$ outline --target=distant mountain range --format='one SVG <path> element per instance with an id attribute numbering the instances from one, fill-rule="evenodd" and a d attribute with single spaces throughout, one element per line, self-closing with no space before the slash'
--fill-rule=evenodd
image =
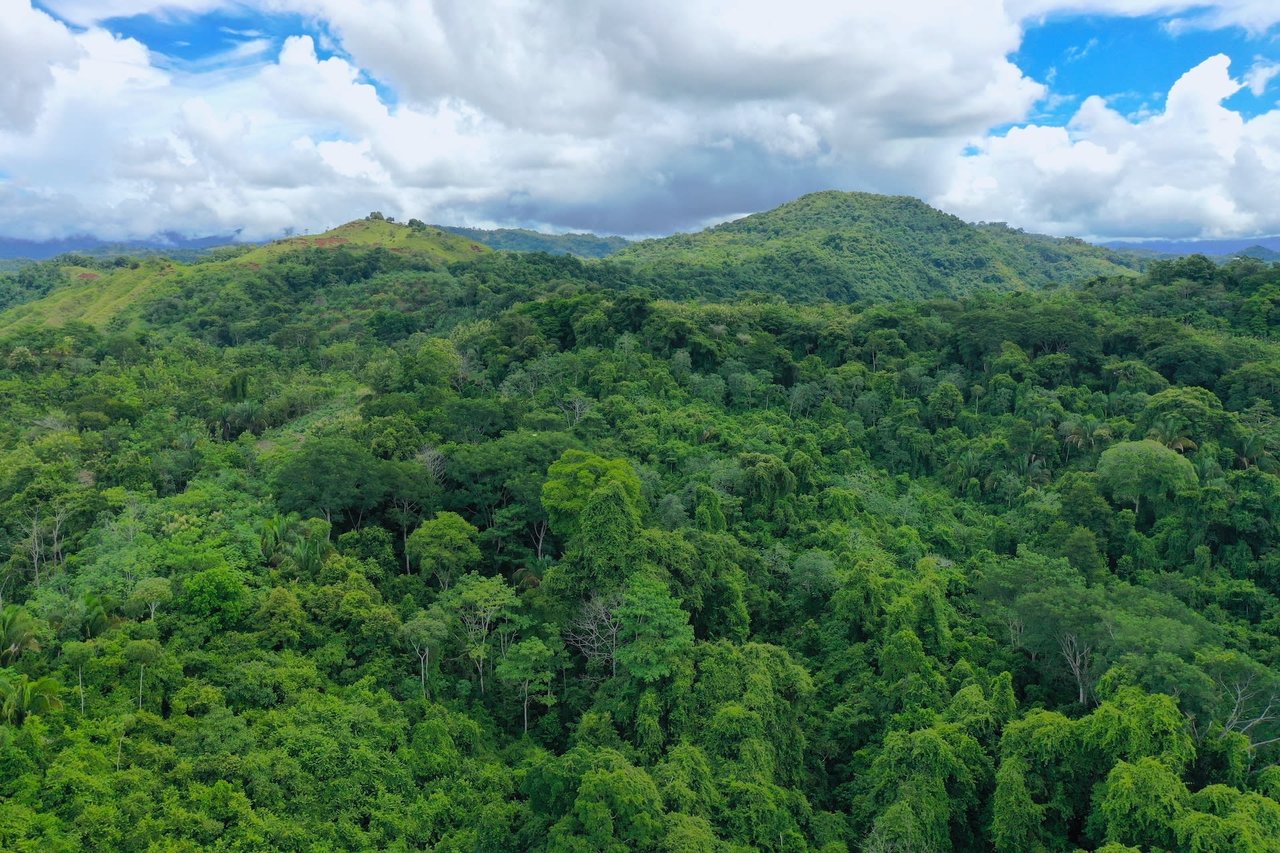
<path id="1" fill-rule="evenodd" d="M 1213 240 L 1161 240 L 1139 241 L 1115 241 L 1103 243 L 1104 247 L 1119 251 L 1129 251 L 1148 252 L 1160 255 L 1181 256 L 1193 254 L 1201 254 L 1212 257 L 1231 255 L 1255 257 L 1265 260 L 1280 260 L 1280 236 Z"/>
<path id="2" fill-rule="evenodd" d="M 428 226 L 498 251 L 536 252 L 594 260 L 617 255 L 645 267 L 657 265 L 673 253 L 708 267 L 741 260 L 759 263 L 781 251 L 803 266 L 819 266 L 838 279 L 866 286 L 881 278 L 875 268 L 887 253 L 903 261 L 912 256 L 906 280 L 911 291 L 928 292 L 939 277 L 965 283 L 1040 286 L 1051 281 L 1108 273 L 1115 267 L 1135 270 L 1152 258 L 1203 254 L 1224 262 L 1233 256 L 1252 257 L 1268 262 L 1280 261 L 1280 236 L 1215 240 L 1110 241 L 1095 245 L 1074 239 L 1031 234 L 996 223 L 971 224 L 932 208 L 918 199 L 832 191 L 812 194 L 772 210 L 719 225 L 697 234 L 683 234 L 635 243 L 623 237 L 580 233 L 554 234 L 519 228 L 484 229 L 445 225 Z M 237 234 L 196 237 L 167 232 L 143 240 L 111 241 L 84 235 L 40 241 L 0 236 L 0 271 L 66 254 L 100 257 L 161 255 L 184 262 L 198 259 L 210 250 L 236 242 Z M 821 232 L 827 249 L 840 245 L 837 255 L 862 252 L 863 260 L 847 270 L 827 254 L 784 243 L 804 242 Z M 922 244 L 898 239 L 905 235 L 928 233 L 940 239 Z M 947 258 L 959 249 L 968 261 Z M 869 289 L 882 290 L 883 281 Z M 783 263 L 774 256 L 772 266 Z"/>
<path id="3" fill-rule="evenodd" d="M 62 254 L 74 253 L 95 257 L 107 256 L 165 254 L 180 260 L 186 255 L 229 244 L 235 241 L 236 234 L 190 238 L 170 231 L 145 240 L 127 241 L 108 241 L 87 235 L 83 235 L 40 241 L 0 237 L 0 260 L 47 260 Z"/>

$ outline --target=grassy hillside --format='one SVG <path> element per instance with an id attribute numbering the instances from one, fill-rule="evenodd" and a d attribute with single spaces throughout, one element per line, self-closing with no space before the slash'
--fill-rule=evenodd
<path id="1" fill-rule="evenodd" d="M 119 315 L 137 312 L 137 308 L 166 284 L 181 274 L 185 268 L 168 260 L 151 259 L 131 267 L 97 268 L 78 266 L 57 267 L 60 277 L 45 296 L 15 306 L 0 314 L 0 334 L 28 326 L 59 327 L 77 321 L 101 326 Z"/>
<path id="2" fill-rule="evenodd" d="M 365 219 L 347 223 L 322 234 L 288 238 L 271 243 L 243 256 L 241 260 L 252 263 L 279 256 L 280 254 L 307 248 L 383 248 L 398 254 L 423 256 L 445 263 L 469 259 L 490 249 L 473 240 L 432 227 L 416 228 L 380 219 Z"/>
<path id="3" fill-rule="evenodd" d="M 282 286 L 295 292 L 329 284 L 338 277 L 363 281 L 376 272 L 399 265 L 429 266 L 473 259 L 491 252 L 486 246 L 433 228 L 421 229 L 380 220 L 354 221 L 319 235 L 290 238 L 255 248 L 228 247 L 210 252 L 204 262 L 187 265 L 161 257 L 129 262 L 104 261 L 92 267 L 93 259 L 79 258 L 80 265 L 62 265 L 55 261 L 35 265 L 13 275 L 1 293 L 0 333 L 31 326 L 59 327 L 75 321 L 100 326 L 118 318 L 134 320 L 153 302 L 184 290 L 206 289 L 210 298 L 261 290 L 244 282 L 260 278 L 282 280 Z M 312 282 L 317 262 L 306 260 L 308 251 L 348 250 L 326 267 L 358 266 L 364 270 L 338 273 L 327 270 Z M 373 249 L 383 249 L 389 256 L 386 263 L 368 257 Z M 285 268 L 297 262 L 308 268 L 305 272 Z"/>
<path id="4" fill-rule="evenodd" d="M 641 242 L 622 250 L 614 257 L 683 287 L 677 291 L 724 297 L 747 290 L 765 291 L 796 299 L 854 300 L 967 294 L 979 289 L 1018 290 L 1086 280 L 1099 275 L 1130 273 L 1137 264 L 1134 259 L 1075 240 L 1029 235 L 999 226 L 974 226 L 932 208 L 917 199 L 857 193 L 825 192 L 808 195 L 774 209 L 699 232 Z"/>
<path id="5" fill-rule="evenodd" d="M 451 226 L 439 226 L 444 231 L 464 237 L 497 250 L 524 252 L 543 252 L 554 255 L 571 255 L 590 259 L 607 257 L 630 245 L 630 241 L 618 236 L 601 236 L 589 233 L 550 234 L 524 229 L 480 229 Z"/>

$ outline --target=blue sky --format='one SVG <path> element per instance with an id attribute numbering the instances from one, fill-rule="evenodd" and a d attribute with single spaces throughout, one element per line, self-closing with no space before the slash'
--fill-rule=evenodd
<path id="1" fill-rule="evenodd" d="M 1054 95 L 1039 107 L 1036 117 L 1045 122 L 1065 123 L 1087 95 L 1104 95 L 1118 110 L 1128 113 L 1159 108 L 1171 85 L 1189 69 L 1213 54 L 1224 53 L 1232 58 L 1233 68 L 1243 70 L 1253 66 L 1259 59 L 1280 62 L 1280 48 L 1273 34 L 1251 34 L 1242 28 L 1171 30 L 1168 17 L 1154 16 L 1128 18 L 1088 15 L 1084 16 L 1058 16 L 1029 25 L 1020 48 L 1012 57 L 1015 63 L 1034 78 L 1048 83 Z M 1250 118 L 1275 107 L 1277 99 L 1275 90 L 1258 97 L 1246 88 L 1226 102 Z"/>
<path id="2" fill-rule="evenodd" d="M 1280 75 L 1280 6 L 1241 0 L 1196 4 L 1162 0 L 906 0 L 891 4 L 836 4 L 818 0 L 655 0 L 642 6 L 598 0 L 553 4 L 522 0 L 0 0 L 0 73 L 15 83 L 0 89 L 0 235 L 36 237 L 88 231 L 119 238 L 166 230 L 260 236 L 332 225 L 374 209 L 437 221 L 645 235 L 687 229 L 772 206 L 804 192 L 830 188 L 912 194 L 970 220 L 1000 220 L 1033 230 L 1095 238 L 1214 237 L 1280 233 Z"/>

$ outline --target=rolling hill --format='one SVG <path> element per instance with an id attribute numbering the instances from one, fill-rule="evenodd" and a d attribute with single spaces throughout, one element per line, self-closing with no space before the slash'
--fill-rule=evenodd
<path id="1" fill-rule="evenodd" d="M 299 249 L 344 247 L 352 249 L 382 248 L 397 254 L 417 256 L 446 263 L 465 260 L 489 251 L 488 247 L 476 241 L 430 226 L 414 227 L 381 219 L 372 218 L 353 221 L 317 235 L 296 236 L 269 243 L 242 256 L 241 262 L 254 263 Z"/>
<path id="2" fill-rule="evenodd" d="M 932 208 L 918 199 L 858 193 L 824 192 L 805 196 L 772 210 L 710 228 L 705 231 L 636 243 L 617 253 L 613 259 L 655 276 L 677 294 L 725 297 L 745 291 L 763 291 L 793 299 L 846 301 L 889 298 L 960 295 L 980 289 L 1021 290 L 1082 281 L 1102 275 L 1133 274 L 1142 262 L 1135 256 L 1117 253 L 1076 240 L 1028 234 L 999 225 L 975 226 Z"/>
<path id="3" fill-rule="evenodd" d="M 695 233 L 629 244 L 606 258 L 589 259 L 582 256 L 626 243 L 619 238 L 440 228 L 419 223 L 401 224 L 374 216 L 348 223 L 321 234 L 293 237 L 258 246 L 240 245 L 212 250 L 189 265 L 161 257 L 107 259 L 75 258 L 72 266 L 49 262 L 0 278 L 0 332 L 28 325 L 61 325 L 77 320 L 100 326 L 118 318 L 141 317 L 144 307 L 185 288 L 230 289 L 241 298 L 262 299 L 259 270 L 283 279 L 297 276 L 278 267 L 315 250 L 348 250 L 356 264 L 383 271 L 398 265 L 468 265 L 476 277 L 502 287 L 516 287 L 550 278 L 585 280 L 612 289 L 641 285 L 667 297 L 730 300 L 759 293 L 800 301 L 857 301 L 958 296 L 984 289 L 1002 291 L 1037 289 L 1112 275 L 1132 275 L 1144 256 L 1114 252 L 1076 240 L 1028 234 L 996 224 L 971 225 L 912 198 L 828 191 L 809 195 L 777 208 Z M 361 286 L 364 301 L 386 299 L 388 294 Z M 385 252 L 389 265 L 370 257 L 375 250 Z M 563 256 L 553 260 L 524 253 L 532 251 Z M 496 252 L 480 238 L 511 253 Z"/>
<path id="4" fill-rule="evenodd" d="M 53 281 L 23 290 L 12 288 L 0 294 L 0 306 L 10 306 L 0 314 L 0 333 L 26 326 L 59 326 L 78 321 L 100 326 L 118 318 L 136 318 L 146 305 L 199 279 L 213 286 L 241 286 L 266 267 L 289 259 L 291 255 L 309 250 L 347 250 L 362 256 L 377 248 L 407 262 L 446 264 L 475 258 L 491 252 L 487 246 L 434 228 L 415 228 L 383 220 L 365 220 L 353 221 L 321 234 L 288 238 L 253 248 L 240 246 L 212 250 L 201 263 L 185 264 L 158 257 L 101 263 L 95 266 L 65 265 L 49 269 L 56 261 L 40 265 Z M 10 276 L 10 284 L 19 276 L 31 277 L 30 271 Z M 82 264 L 94 263 L 90 258 L 80 258 Z"/>

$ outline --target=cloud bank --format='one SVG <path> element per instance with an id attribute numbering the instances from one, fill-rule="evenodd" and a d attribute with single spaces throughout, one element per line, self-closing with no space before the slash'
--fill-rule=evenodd
<path id="1" fill-rule="evenodd" d="M 145 14 L 171 19 L 246 5 L 215 0 L 49 0 L 52 17 L 25 0 L 0 0 L 0 234 L 38 238 L 85 232 L 120 239 L 168 230 L 267 237 L 289 229 L 320 229 L 375 209 L 404 218 L 640 234 L 669 232 L 768 207 L 804 192 L 831 187 L 914 194 L 970 219 L 1005 220 L 1035 230 L 1091 236 L 1213 236 L 1280 229 L 1272 201 L 1280 175 L 1280 112 L 1246 119 L 1221 103 L 1243 85 L 1265 93 L 1276 73 L 1263 59 L 1234 79 L 1225 57 L 1209 58 L 1172 87 L 1163 113 L 1134 120 L 1089 97 L 1065 128 L 1025 123 L 1051 91 L 1012 63 L 1028 20 L 1059 13 L 1166 14 L 1183 27 L 1239 26 L 1263 32 L 1280 18 L 1272 3 L 1055 2 L 1051 0 L 906 0 L 893 4 L 706 0 L 636 4 L 585 0 L 556 4 L 519 0 L 265 0 L 254 11 L 302 16 L 314 26 L 267 43 L 255 34 L 206 62 L 179 63 L 106 29 L 111 16 Z"/>

